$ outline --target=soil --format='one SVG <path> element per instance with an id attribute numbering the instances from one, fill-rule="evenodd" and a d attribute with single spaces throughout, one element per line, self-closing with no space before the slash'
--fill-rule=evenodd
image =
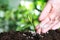
<path id="1" fill-rule="evenodd" d="M 40 34 L 40 35 L 36 33 L 26 32 L 13 31 L 8 32 L 0 33 L 0 40 L 60 40 L 60 30 L 50 30 L 49 32 L 44 34 Z"/>

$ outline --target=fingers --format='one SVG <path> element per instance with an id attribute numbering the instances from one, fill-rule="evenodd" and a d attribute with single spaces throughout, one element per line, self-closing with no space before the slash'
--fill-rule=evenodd
<path id="1" fill-rule="evenodd" d="M 55 21 L 49 20 L 48 21 L 46 20 L 50 18 L 47 18 L 43 21 L 40 23 L 41 24 L 36 27 L 37 31 L 37 33 L 42 34 L 40 33 L 45 33 L 52 29 L 53 30 L 60 28 L 60 23 L 58 19 L 60 18 L 58 16 L 57 18 L 56 16 Z"/>
<path id="2" fill-rule="evenodd" d="M 42 33 L 46 33 L 47 31 L 51 30 L 52 27 L 54 27 L 56 28 L 53 28 L 54 30 L 60 27 L 56 27 L 54 26 L 60 21 L 58 21 L 60 18 L 54 13 L 52 13 L 49 18 L 50 18 L 50 21 L 48 23 L 43 26 L 43 27 L 47 27 L 45 29 L 42 29 Z M 49 25 L 49 24 L 50 24 L 51 25 Z M 58 26 L 58 25 L 57 24 L 57 26 Z M 47 25 L 48 25 L 48 26 L 47 26 Z"/>
<path id="3" fill-rule="evenodd" d="M 36 29 L 37 33 L 41 34 L 42 30 L 42 28 L 48 21 L 49 23 L 49 18 L 48 17 L 38 25 L 37 24 Z"/>
<path id="4" fill-rule="evenodd" d="M 39 19 L 41 21 L 47 17 L 51 9 L 51 4 L 49 3 L 47 3 L 46 7 L 45 7 L 40 16 Z"/>
<path id="5" fill-rule="evenodd" d="M 58 20 L 52 21 L 54 20 L 50 20 L 50 21 L 46 23 L 46 20 L 45 23 L 42 27 L 40 23 L 40 25 L 42 29 L 42 33 L 45 33 L 49 31 L 50 29 L 51 31 L 52 26 L 53 28 L 55 24 L 56 25 L 59 21 Z M 45 22 L 40 22 L 43 24 Z M 57 16 L 56 20 L 58 18 Z"/>
<path id="6" fill-rule="evenodd" d="M 42 29 L 42 33 L 44 33 L 48 32 L 51 28 L 51 25 L 55 22 L 53 21 L 49 21 L 48 23 L 44 25 Z"/>
<path id="7" fill-rule="evenodd" d="M 52 29 L 52 30 L 56 30 L 56 29 L 60 28 L 60 22 L 56 24 Z"/>
<path id="8" fill-rule="evenodd" d="M 51 3 L 48 2 L 45 8 L 44 8 L 44 10 L 42 11 L 41 16 L 39 18 L 40 21 L 41 21 L 41 24 L 39 25 L 40 28 L 37 28 L 37 33 L 39 33 L 40 34 L 42 32 L 42 33 L 46 33 L 48 31 L 52 29 L 52 30 L 55 30 L 57 29 L 60 28 L 60 18 L 59 17 L 60 15 L 59 15 L 60 14 L 59 8 L 55 4 L 54 5 L 53 4 L 51 5 L 52 2 Z M 53 9 L 52 9 L 52 6 L 53 6 Z M 58 8 L 55 8 L 55 6 Z M 55 5 L 55 6 L 54 5 Z"/>
<path id="9" fill-rule="evenodd" d="M 42 33 L 45 33 L 51 29 L 52 28 L 48 26 L 52 25 L 50 24 L 54 22 L 55 21 L 52 21 L 47 17 L 45 20 L 40 23 L 40 27 L 42 28 Z"/>
<path id="10" fill-rule="evenodd" d="M 35 27 L 37 28 L 37 33 L 39 33 L 39 34 L 42 32 L 42 33 L 46 33 L 48 30 L 50 30 L 50 27 L 49 27 L 51 23 L 53 23 L 53 21 L 50 21 L 50 19 L 48 17 L 40 23 L 40 26 Z M 49 27 L 49 28 L 48 27 Z"/>
<path id="11" fill-rule="evenodd" d="M 41 29 L 38 29 L 37 32 L 39 34 L 41 34 Z"/>
<path id="12" fill-rule="evenodd" d="M 38 24 L 36 27 L 36 32 L 39 34 L 41 34 L 41 28 Z"/>
<path id="13" fill-rule="evenodd" d="M 50 13 L 49 17 L 53 22 L 57 16 L 57 13 L 52 12 L 53 13 Z"/>
<path id="14" fill-rule="evenodd" d="M 56 29 L 60 27 L 56 27 L 59 25 L 55 26 L 59 21 L 57 20 L 55 21 L 51 23 L 53 24 L 48 25 L 50 24 L 44 24 L 49 26 L 48 27 L 44 29 L 42 29 L 42 33 L 45 33 L 49 31 L 49 29 L 50 31 L 53 26 L 53 29 Z"/>
<path id="15" fill-rule="evenodd" d="M 57 20 L 59 21 L 55 24 L 56 25 L 52 27 L 52 30 L 56 30 L 56 29 L 60 28 L 60 17 L 57 16 L 56 19 Z"/>
<path id="16" fill-rule="evenodd" d="M 45 20 L 40 23 L 40 24 L 41 29 L 44 25 L 50 21 L 48 17 L 45 19 Z"/>

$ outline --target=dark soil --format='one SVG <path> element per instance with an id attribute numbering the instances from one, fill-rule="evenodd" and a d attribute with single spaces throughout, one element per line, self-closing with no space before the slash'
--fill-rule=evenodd
<path id="1" fill-rule="evenodd" d="M 16 31 L 18 32 L 12 31 L 8 32 L 0 33 L 0 40 L 60 40 L 60 31 L 58 30 L 52 31 L 54 30 L 50 30 L 48 33 L 42 34 L 40 35 L 36 33 L 26 32 L 22 32 Z"/>

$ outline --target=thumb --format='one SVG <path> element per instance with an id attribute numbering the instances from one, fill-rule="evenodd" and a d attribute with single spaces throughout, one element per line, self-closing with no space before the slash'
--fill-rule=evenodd
<path id="1" fill-rule="evenodd" d="M 51 10 L 51 3 L 48 2 L 46 6 L 42 12 L 39 18 L 39 21 L 41 21 L 45 19 L 48 15 Z"/>

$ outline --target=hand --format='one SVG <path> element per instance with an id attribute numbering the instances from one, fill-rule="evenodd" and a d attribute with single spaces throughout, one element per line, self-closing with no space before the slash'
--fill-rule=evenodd
<path id="1" fill-rule="evenodd" d="M 36 28 L 37 32 L 37 33 L 42 34 L 40 33 L 45 33 L 50 30 L 55 30 L 59 28 L 60 28 L 60 0 L 49 0 L 47 3 L 46 7 L 45 7 L 40 16 L 39 19 L 41 22 Z"/>

